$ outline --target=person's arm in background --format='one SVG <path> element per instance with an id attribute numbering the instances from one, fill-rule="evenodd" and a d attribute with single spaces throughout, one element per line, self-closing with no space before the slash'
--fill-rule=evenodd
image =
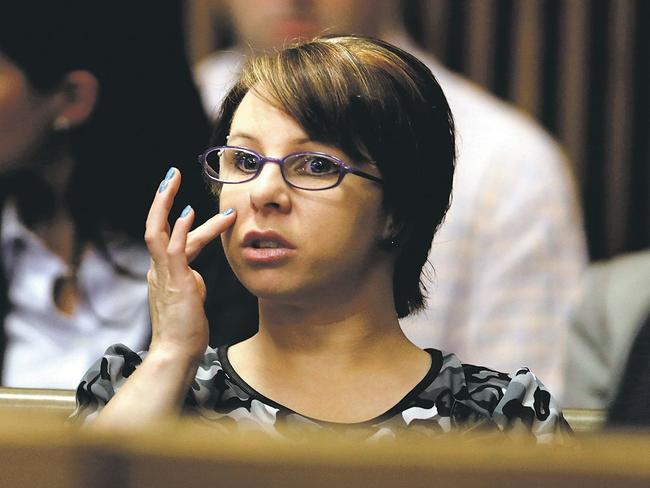
<path id="1" fill-rule="evenodd" d="M 483 360 L 488 364 L 512 371 L 521 366 L 530 367 L 558 398 L 562 397 L 564 385 L 563 378 L 569 317 L 579 298 L 581 282 L 587 259 L 582 224 L 575 187 L 563 154 L 550 138 L 528 137 L 527 131 L 522 131 L 520 139 L 516 133 L 508 136 L 498 152 L 494 153 L 480 183 L 473 213 L 473 237 L 468 265 L 471 275 L 464 304 L 468 330 L 466 339 L 470 361 Z"/>
<path id="2" fill-rule="evenodd" d="M 644 250 L 591 265 L 587 277 L 584 298 L 571 323 L 568 345 L 569 351 L 567 366 L 565 372 L 566 383 L 564 404 L 568 407 L 607 409 L 620 387 L 621 376 L 629 355 L 632 342 L 650 312 L 650 251 Z"/>
<path id="3" fill-rule="evenodd" d="M 606 310 L 607 301 L 608 275 L 607 268 L 601 264 L 591 267 L 586 277 L 584 299 L 572 318 L 569 330 L 568 341 L 569 352 L 565 370 L 566 386 L 563 399 L 565 407 L 605 409 L 613 394 L 612 388 L 611 339 L 607 325 L 608 316 Z"/>

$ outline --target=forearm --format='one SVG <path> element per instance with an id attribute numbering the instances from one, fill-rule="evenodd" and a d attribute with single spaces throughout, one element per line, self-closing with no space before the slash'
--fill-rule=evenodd
<path id="1" fill-rule="evenodd" d="M 195 374 L 199 363 L 199 358 L 178 352 L 162 349 L 153 349 L 147 355 L 143 361 L 131 375 L 91 425 L 97 429 L 117 428 L 127 430 L 138 428 L 157 421 L 175 417 L 180 413 L 182 405 Z"/>

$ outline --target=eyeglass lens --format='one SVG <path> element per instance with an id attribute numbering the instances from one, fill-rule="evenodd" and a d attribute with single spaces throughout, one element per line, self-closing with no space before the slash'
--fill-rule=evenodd
<path id="1" fill-rule="evenodd" d="M 322 189 L 330 187 L 338 182 L 341 168 L 337 161 L 324 155 L 309 153 L 299 153 L 286 158 L 281 166 L 284 177 L 289 183 L 298 187 L 308 189 Z M 224 183 L 240 183 L 254 178 L 264 163 L 264 159 L 255 153 L 233 148 L 217 149 L 207 155 L 206 161 L 214 177 Z"/>

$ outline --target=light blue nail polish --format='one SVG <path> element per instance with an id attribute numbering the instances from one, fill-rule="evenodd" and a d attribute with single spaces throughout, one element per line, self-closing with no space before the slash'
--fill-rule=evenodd
<path id="1" fill-rule="evenodd" d="M 189 214 L 192 209 L 193 208 L 189 205 L 187 205 L 182 211 L 180 215 L 181 218 L 185 217 Z"/>
<path id="2" fill-rule="evenodd" d="M 168 180 L 163 180 L 159 187 L 159 193 L 161 193 L 167 188 L 168 184 Z"/>
<path id="3" fill-rule="evenodd" d="M 234 208 L 229 208 L 225 210 L 221 213 L 224 216 L 226 216 L 230 215 L 234 212 Z"/>
<path id="4" fill-rule="evenodd" d="M 175 173 L 175 169 L 173 168 L 169 168 L 164 179 L 165 180 L 169 180 L 173 177 Z"/>

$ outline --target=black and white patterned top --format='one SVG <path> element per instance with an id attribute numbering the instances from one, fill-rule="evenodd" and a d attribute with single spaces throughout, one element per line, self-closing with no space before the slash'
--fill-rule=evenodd
<path id="1" fill-rule="evenodd" d="M 292 438 L 294 434 L 307 431 L 324 430 L 348 431 L 357 438 L 376 439 L 396 436 L 403 431 L 430 436 L 453 432 L 465 434 L 476 433 L 532 437 L 539 443 L 562 442 L 570 438 L 571 430 L 551 395 L 528 369 L 521 369 L 512 376 L 482 367 L 462 364 L 454 354 L 427 348 L 433 362 L 427 374 L 400 402 L 383 414 L 371 420 L 356 424 L 339 424 L 311 419 L 265 397 L 242 380 L 232 367 L 227 356 L 227 345 L 216 349 L 208 348 L 199 367 L 186 399 L 184 409 L 185 414 L 194 414 L 199 421 L 238 431 L 263 431 L 275 436 Z M 125 346 L 119 344 L 110 347 L 102 358 L 90 368 L 77 388 L 77 407 L 70 420 L 74 423 L 84 423 L 92 420 L 142 361 L 144 353 L 136 354 Z"/>

